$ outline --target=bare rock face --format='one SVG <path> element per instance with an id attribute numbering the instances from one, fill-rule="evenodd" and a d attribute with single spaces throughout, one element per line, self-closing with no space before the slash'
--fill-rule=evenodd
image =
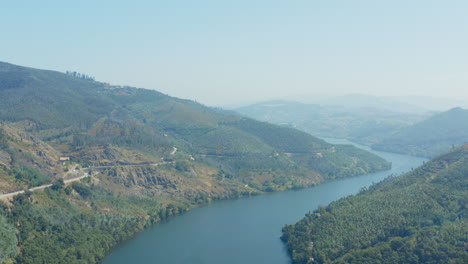
<path id="1" fill-rule="evenodd" d="M 127 187 L 132 187 L 136 186 L 150 188 L 156 187 L 168 189 L 167 188 L 177 189 L 177 184 L 181 183 L 181 179 L 174 175 L 170 175 L 166 172 L 163 172 L 154 167 L 145 166 L 147 167 L 118 167 L 112 168 L 107 171 L 107 174 L 113 178 L 112 181 L 118 184 L 123 185 Z"/>

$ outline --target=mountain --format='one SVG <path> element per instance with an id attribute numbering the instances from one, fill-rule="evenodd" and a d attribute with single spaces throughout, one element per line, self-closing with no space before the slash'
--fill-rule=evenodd
<path id="1" fill-rule="evenodd" d="M 329 156 L 337 155 L 328 151 L 332 145 L 294 129 L 281 127 L 259 122 L 216 109 L 209 108 L 191 101 L 174 98 L 155 91 L 126 87 L 113 86 L 56 72 L 26 68 L 3 63 L 0 67 L 1 92 L 0 105 L 0 119 L 10 122 L 20 122 L 26 130 L 55 146 L 67 155 L 79 151 L 83 147 L 106 144 L 118 145 L 151 154 L 160 159 L 176 147 L 181 155 L 192 155 L 195 159 L 223 169 L 226 173 L 244 177 L 240 169 L 275 170 L 282 174 L 295 169 L 301 173 L 312 168 L 310 164 L 302 161 L 303 157 L 316 158 L 317 153 L 325 152 Z M 308 173 L 310 184 L 328 176 L 322 171 L 321 175 Z M 333 178 L 345 175 L 328 175 Z"/>
<path id="2" fill-rule="evenodd" d="M 329 144 L 304 132 L 242 117 L 232 112 L 207 107 L 192 101 L 179 99 L 151 90 L 117 86 L 95 81 L 84 74 L 67 74 L 0 63 L 0 199 L 4 200 L 0 204 L 0 261 L 7 259 L 22 263 L 99 263 L 110 250 L 144 228 L 198 205 L 217 200 L 310 186 L 329 180 L 388 169 L 391 165 L 379 157 L 351 146 Z M 43 191 L 27 191 L 15 196 L 6 194 L 37 186 Z"/>
<path id="3" fill-rule="evenodd" d="M 468 106 L 468 102 L 463 100 L 458 99 L 444 98 L 438 98 L 427 96 L 401 96 L 397 97 L 391 97 L 393 99 L 400 102 L 409 104 L 413 105 L 422 109 L 427 109 L 427 111 L 437 111 L 441 112 L 450 110 L 450 109 L 458 107 L 467 108 Z"/>
<path id="4" fill-rule="evenodd" d="M 350 106 L 339 105 L 315 104 L 306 104 L 297 102 L 285 101 L 268 101 L 236 109 L 241 114 L 264 121 L 285 125 L 297 128 L 316 136 L 343 138 L 369 145 L 378 142 L 383 137 L 402 128 L 424 119 L 429 114 L 415 114 L 403 113 L 376 108 L 367 107 L 363 104 Z M 349 97 L 343 97 L 342 101 Z"/>
<path id="5" fill-rule="evenodd" d="M 468 141 L 468 110 L 457 107 L 445 112 L 420 114 L 402 113 L 394 112 L 377 108 L 351 107 L 308 104 L 286 101 L 268 101 L 236 109 L 240 114 L 261 120 L 286 126 L 297 128 L 316 136 L 341 138 L 345 138 L 359 143 L 371 146 L 373 149 L 399 153 L 427 157 L 432 157 L 445 152 Z"/>
<path id="6" fill-rule="evenodd" d="M 432 110 L 423 107 L 417 106 L 410 101 L 404 102 L 398 98 L 387 97 L 379 96 L 375 96 L 363 94 L 347 94 L 347 95 L 332 97 L 321 100 L 319 104 L 327 105 L 340 106 L 344 106 L 350 108 L 370 108 L 394 112 L 399 113 L 422 113 Z"/>
<path id="7" fill-rule="evenodd" d="M 439 112 L 446 111 L 455 107 L 461 107 L 465 108 L 468 106 L 468 102 L 460 99 L 425 96 L 377 96 L 365 94 L 353 93 L 355 94 L 347 94 L 339 96 L 309 95 L 303 95 L 283 98 L 292 101 L 296 101 L 304 103 L 337 106 L 342 106 L 350 108 L 372 108 L 400 113 L 411 113 L 415 114 L 429 112 Z"/>
<path id="8" fill-rule="evenodd" d="M 433 157 L 441 153 L 446 152 L 450 149 L 468 142 L 468 110 L 460 108 L 454 108 L 448 111 L 436 114 L 418 123 L 402 128 L 393 134 L 382 138 L 381 141 L 372 146 L 374 149 L 420 156 L 429 157 Z"/>
<path id="9" fill-rule="evenodd" d="M 356 195 L 341 199 L 306 215 L 306 217 L 295 224 L 284 226 L 282 238 L 292 257 L 294 263 L 455 263 L 468 263 L 468 255 L 466 249 L 468 225 L 467 217 L 468 189 L 468 145 L 435 158 L 422 166 L 402 176 L 389 178 Z"/>

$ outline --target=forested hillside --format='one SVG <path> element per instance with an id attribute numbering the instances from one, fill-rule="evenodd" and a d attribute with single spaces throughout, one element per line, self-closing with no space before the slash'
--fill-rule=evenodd
<path id="1" fill-rule="evenodd" d="M 468 210 L 466 206 L 468 202 L 468 145 L 438 157 L 418 168 L 402 176 L 389 178 L 353 196 L 341 199 L 306 215 L 306 217 L 295 224 L 284 226 L 282 237 L 295 263 L 447 263 L 468 263 L 467 245 L 468 241 Z"/>
<path id="2" fill-rule="evenodd" d="M 468 110 L 460 108 L 455 108 L 448 111 L 437 114 L 429 118 L 410 126 L 401 129 L 395 133 L 385 137 L 378 143 L 371 146 L 375 149 L 407 154 L 426 157 L 433 157 L 437 155 L 448 151 L 453 148 L 468 142 Z"/>
<path id="3" fill-rule="evenodd" d="M 204 106 L 194 102 L 170 97 L 155 91 L 126 87 L 120 87 L 94 81 L 89 78 L 81 78 L 56 72 L 32 69 L 3 63 L 0 66 L 0 120 L 13 122 L 67 154 L 85 150 L 91 146 L 110 144 L 147 153 L 157 158 L 163 158 L 176 147 L 180 156 L 193 158 L 222 169 L 225 174 L 241 178 L 253 184 L 263 184 L 285 174 L 301 174 L 311 184 L 327 178 L 327 173 L 314 174 L 309 160 L 316 160 L 317 163 L 324 163 L 317 159 L 317 153 L 326 152 L 333 146 L 323 141 L 296 130 L 263 123 Z M 375 156 L 362 162 L 367 164 L 368 172 L 384 169 L 389 166 Z M 347 156 L 361 160 L 357 150 L 345 152 Z M 330 153 L 325 156 L 333 157 L 344 153 Z M 291 158 L 296 154 L 308 160 Z M 259 173 L 270 175 L 262 180 Z M 347 163 L 347 167 L 354 167 L 353 163 Z M 335 165 L 326 162 L 333 170 Z M 337 177 L 351 176 L 342 174 Z M 257 177 L 251 177 L 253 172 Z"/>
<path id="4" fill-rule="evenodd" d="M 388 169 L 391 164 L 374 155 L 350 146 L 334 146 L 300 131 L 244 118 L 232 113 L 207 107 L 192 101 L 178 99 L 150 90 L 117 86 L 99 82 L 83 74 L 67 74 L 0 63 L 0 195 L 46 184 L 53 184 L 51 188 L 3 199 L 0 210 L 0 262 L 6 260 L 21 263 L 98 263 L 111 249 L 143 228 L 198 205 L 217 200 L 310 186 L 329 180 Z"/>

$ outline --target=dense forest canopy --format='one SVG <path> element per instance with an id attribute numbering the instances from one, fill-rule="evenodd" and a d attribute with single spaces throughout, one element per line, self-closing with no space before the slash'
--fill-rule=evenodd
<path id="1" fill-rule="evenodd" d="M 466 146 L 438 157 L 418 168 L 400 177 L 391 177 L 355 195 L 341 199 L 306 215 L 306 217 L 295 224 L 284 227 L 282 236 L 295 263 L 468 263 L 467 245 L 468 241 L 468 207 L 468 147 Z"/>

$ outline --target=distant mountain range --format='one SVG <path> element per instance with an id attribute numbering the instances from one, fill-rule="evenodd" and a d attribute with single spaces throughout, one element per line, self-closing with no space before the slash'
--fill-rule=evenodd
<path id="1" fill-rule="evenodd" d="M 439 111 L 445 111 L 457 107 L 468 108 L 468 101 L 458 99 L 446 98 L 441 98 L 426 96 L 378 96 L 357 93 L 338 96 L 312 96 L 288 97 L 287 100 L 300 102 L 310 104 L 318 104 L 323 106 L 327 105 L 354 108 L 374 108 L 393 112 L 410 113 L 419 113 Z"/>
<path id="2" fill-rule="evenodd" d="M 285 101 L 270 101 L 236 109 L 240 113 L 260 120 L 297 128 L 316 136 L 343 138 L 371 146 L 375 149 L 426 157 L 432 157 L 445 152 L 468 141 L 468 110 L 457 108 L 441 113 L 411 113 L 393 112 L 377 106 L 373 108 L 361 107 L 353 103 L 349 106 L 344 102 L 350 97 L 342 97 L 343 101 L 342 105 L 327 105 L 307 104 Z"/>
<path id="3" fill-rule="evenodd" d="M 436 114 L 422 121 L 407 127 L 404 127 L 395 133 L 384 137 L 380 142 L 373 145 L 374 149 L 414 155 L 428 157 L 433 157 L 468 142 L 468 110 L 460 108 L 455 108 L 448 111 Z"/>
<path id="4" fill-rule="evenodd" d="M 422 113 L 430 110 L 429 109 L 419 106 L 413 104 L 408 102 L 401 102 L 398 98 L 386 97 L 382 97 L 360 94 L 351 94 L 347 95 L 332 97 L 316 102 L 322 105 L 341 106 L 351 108 L 359 108 L 376 109 L 398 113 Z"/>
<path id="5" fill-rule="evenodd" d="M 114 247 L 143 228 L 197 205 L 216 200 L 310 186 L 330 180 L 388 169 L 390 164 L 377 156 L 351 146 L 333 145 L 296 129 L 258 121 L 227 111 L 207 107 L 192 101 L 179 99 L 151 90 L 117 86 L 95 81 L 84 74 L 67 74 L 0 63 L 0 195 L 7 197 L 8 203 L 0 203 L 0 233 L 5 234 L 0 237 L 0 262 L 13 257 L 17 263 L 97 263 Z M 8 193 L 39 186 L 43 191 L 8 196 Z"/>
<path id="6" fill-rule="evenodd" d="M 236 109 L 239 113 L 256 119 L 273 123 L 297 128 L 316 136 L 342 138 L 346 138 L 361 143 L 370 145 L 378 141 L 381 137 L 422 120 L 431 114 L 413 114 L 394 112 L 379 108 L 359 107 L 354 107 L 339 105 L 306 104 L 297 102 L 285 101 L 268 101 Z"/>

